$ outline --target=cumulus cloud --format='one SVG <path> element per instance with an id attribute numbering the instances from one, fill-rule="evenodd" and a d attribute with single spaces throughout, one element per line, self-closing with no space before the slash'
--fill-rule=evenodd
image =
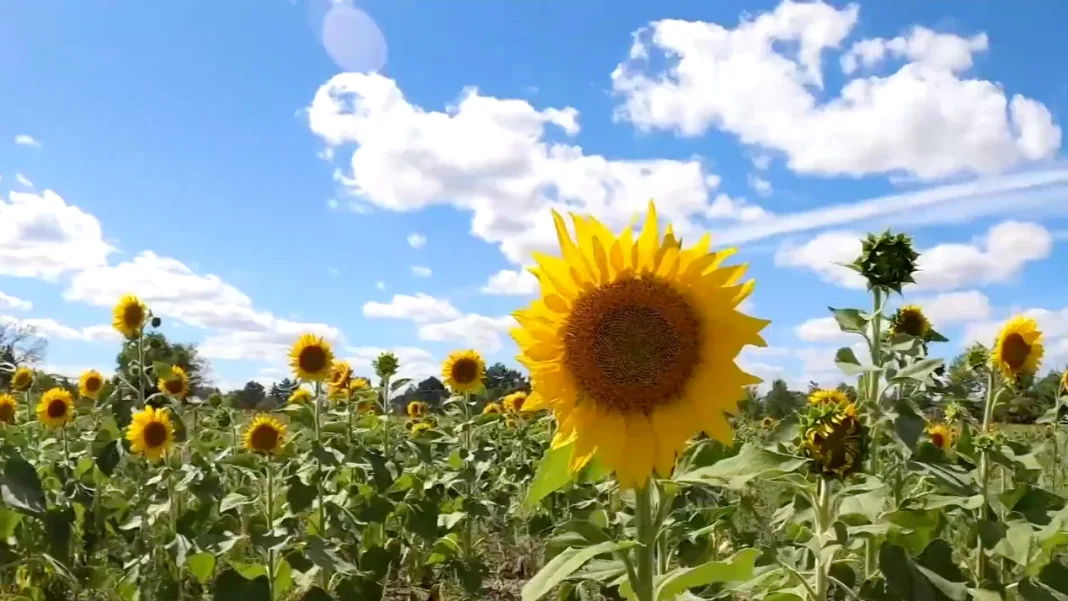
<path id="1" fill-rule="evenodd" d="M 34 183 L 30 179 L 21 172 L 17 172 L 15 176 L 16 181 L 22 186 L 28 188 L 34 188 Z"/>
<path id="2" fill-rule="evenodd" d="M 22 146 L 32 147 L 36 148 L 40 148 L 41 146 L 40 142 L 30 135 L 26 134 L 17 134 L 14 139 L 15 144 Z"/>
<path id="3" fill-rule="evenodd" d="M 419 249 L 424 247 L 428 239 L 423 235 L 418 233 L 414 233 L 407 236 L 407 241 L 410 246 L 415 249 Z"/>
<path id="4" fill-rule="evenodd" d="M 856 340 L 857 334 L 853 333 L 842 332 L 836 320 L 832 317 L 822 317 L 807 320 L 799 325 L 794 329 L 794 333 L 800 340 L 808 342 L 844 342 Z"/>
<path id="5" fill-rule="evenodd" d="M 101 325 L 82 328 L 74 328 L 60 323 L 54 319 L 46 318 L 31 318 L 21 319 L 6 315 L 0 315 L 0 325 L 10 325 L 31 328 L 37 336 L 50 339 L 95 342 L 117 342 L 122 339 L 119 334 L 113 330 L 110 325 Z"/>
<path id="6" fill-rule="evenodd" d="M 422 340 L 428 341 L 461 343 L 467 346 L 487 352 L 493 352 L 499 350 L 502 346 L 501 336 L 517 325 L 515 321 L 511 316 L 490 317 L 472 313 L 448 321 L 421 325 L 418 329 L 417 335 Z"/>
<path id="7" fill-rule="evenodd" d="M 844 266 L 857 258 L 861 249 L 861 236 L 855 232 L 839 231 L 828 231 L 820 234 L 801 245 L 786 244 L 775 253 L 774 261 L 776 266 L 803 268 L 816 272 L 822 280 L 843 287 L 854 289 L 862 289 L 866 287 L 865 279 L 857 272 Z"/>
<path id="8" fill-rule="evenodd" d="M 482 293 L 494 295 L 532 295 L 538 292 L 539 283 L 536 277 L 526 269 L 512 270 L 504 269 L 490 276 L 489 280 L 481 289 Z"/>
<path id="9" fill-rule="evenodd" d="M 9 202 L 0 201 L 0 275 L 38 278 L 53 281 L 61 274 L 104 266 L 113 248 L 104 242 L 100 223 L 94 216 L 68 204 L 57 193 L 47 190 L 40 194 L 9 192 Z"/>
<path id="10" fill-rule="evenodd" d="M 976 290 L 940 294 L 933 297 L 922 297 L 909 301 L 921 307 L 924 313 L 936 328 L 948 325 L 989 319 L 992 313 L 992 308 L 986 295 Z"/>
<path id="11" fill-rule="evenodd" d="M 27 311 L 32 309 L 32 303 L 16 297 L 0 292 L 0 310 L 10 310 Z"/>
<path id="12" fill-rule="evenodd" d="M 381 318 L 406 319 L 418 323 L 438 322 L 452 320 L 460 317 L 462 313 L 448 301 L 431 296 L 424 293 L 418 293 L 413 296 L 400 294 L 394 295 L 390 303 L 382 303 L 375 301 L 369 301 L 363 305 L 363 316 L 370 318 Z"/>
<path id="13" fill-rule="evenodd" d="M 432 274 L 432 268 L 425 266 L 416 265 L 411 268 L 412 273 L 418 277 L 430 277 Z"/>

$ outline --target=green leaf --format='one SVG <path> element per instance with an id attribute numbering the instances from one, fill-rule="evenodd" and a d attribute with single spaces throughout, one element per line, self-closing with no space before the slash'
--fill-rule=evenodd
<path id="1" fill-rule="evenodd" d="M 580 568 L 587 562 L 598 555 L 627 549 L 636 545 L 632 540 L 623 542 L 607 542 L 581 549 L 569 548 L 560 553 L 542 568 L 522 589 L 522 601 L 536 601 L 548 593 L 557 585 Z"/>
<path id="2" fill-rule="evenodd" d="M 34 467 L 17 453 L 12 453 L 8 458 L 4 467 L 4 475 L 0 485 L 0 496 L 6 505 L 34 515 L 42 515 L 46 509 L 46 501 L 42 486 L 41 481 Z"/>
<path id="3" fill-rule="evenodd" d="M 866 330 L 867 322 L 861 311 L 854 309 L 836 309 L 832 307 L 828 307 L 838 324 L 842 332 L 855 333 L 863 334 Z"/>
<path id="4" fill-rule="evenodd" d="M 286 500 L 293 514 L 299 515 L 307 509 L 310 508 L 316 497 L 317 492 L 315 487 L 303 483 L 298 475 L 295 474 L 288 479 L 288 487 L 286 493 Z"/>
<path id="5" fill-rule="evenodd" d="M 191 574 L 202 584 L 207 583 L 211 576 L 216 564 L 216 558 L 212 553 L 202 552 L 188 558 L 187 563 L 187 567 Z"/>
<path id="6" fill-rule="evenodd" d="M 51 555 L 66 563 L 70 557 L 70 549 L 71 537 L 73 532 L 74 510 L 68 507 L 63 508 L 55 507 L 48 510 L 44 518 L 45 529 L 49 544 L 49 550 Z"/>
<path id="7" fill-rule="evenodd" d="M 907 380 L 926 381 L 934 371 L 943 365 L 944 361 L 942 358 L 927 358 L 915 362 L 902 368 L 893 378 L 893 382 L 902 382 Z"/>
<path id="8" fill-rule="evenodd" d="M 538 465 L 534 477 L 523 502 L 524 508 L 529 509 L 533 508 L 543 499 L 554 492 L 562 488 L 572 481 L 573 477 L 570 471 L 570 463 L 574 448 L 574 443 L 548 450 Z"/>
<path id="9" fill-rule="evenodd" d="M 115 469 L 119 462 L 121 456 L 119 450 L 119 440 L 111 440 L 99 448 L 95 453 L 95 459 L 98 469 L 105 475 L 109 477 L 113 474 Z"/>
<path id="10" fill-rule="evenodd" d="M 843 347 L 838 349 L 835 355 L 835 363 L 843 373 L 849 376 L 855 376 L 867 371 L 859 362 L 853 350 L 848 347 Z"/>
<path id="11" fill-rule="evenodd" d="M 171 365 L 165 362 L 157 361 L 152 364 L 153 372 L 156 378 L 167 379 L 171 377 L 173 373 L 173 370 Z"/>
<path id="12" fill-rule="evenodd" d="M 234 569 L 229 569 L 219 574 L 215 581 L 215 589 L 213 599 L 217 601 L 233 601 L 239 599 L 243 601 L 271 601 L 270 584 L 267 577 L 263 575 L 251 580 L 244 577 Z"/>
<path id="13" fill-rule="evenodd" d="M 674 480 L 680 482 L 696 482 L 709 483 L 735 489 L 741 488 L 752 479 L 759 477 L 772 477 L 795 471 L 806 464 L 808 460 L 804 458 L 776 452 L 751 444 L 746 444 L 737 455 L 720 461 L 710 466 L 699 468 L 688 473 L 677 475 Z"/>
<path id="14" fill-rule="evenodd" d="M 929 569 L 919 565 L 908 557 L 902 547 L 885 543 L 880 550 L 879 565 L 884 574 L 894 575 L 886 580 L 889 588 L 902 598 L 912 601 L 965 601 L 968 595 L 967 588 L 964 582 L 951 582 Z"/>
<path id="15" fill-rule="evenodd" d="M 219 510 L 221 514 L 231 509 L 251 503 L 252 499 L 240 493 L 229 493 L 221 500 Z"/>
<path id="16" fill-rule="evenodd" d="M 7 541 L 15 536 L 15 531 L 22 519 L 22 515 L 18 513 L 5 508 L 0 508 L 0 542 Z"/>
<path id="17" fill-rule="evenodd" d="M 756 560 L 761 554 L 758 549 L 750 548 L 740 551 L 727 560 L 710 562 L 691 568 L 679 568 L 666 575 L 657 588 L 655 595 L 656 601 L 671 601 L 687 590 L 716 583 L 734 581 L 743 581 L 752 578 Z"/>

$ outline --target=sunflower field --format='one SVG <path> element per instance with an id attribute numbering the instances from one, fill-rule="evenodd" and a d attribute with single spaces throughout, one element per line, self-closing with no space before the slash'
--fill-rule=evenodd
<path id="1" fill-rule="evenodd" d="M 870 307 L 830 309 L 842 331 L 854 335 L 865 353 L 842 347 L 835 358 L 851 387 L 810 390 L 802 408 L 781 419 L 739 411 L 739 402 L 761 382 L 737 362 L 745 346 L 761 346 L 767 322 L 739 311 L 755 287 L 728 249 L 712 249 L 708 235 L 686 247 L 651 206 L 639 231 L 612 232 L 593 217 L 554 215 L 560 253 L 536 257 L 540 295 L 515 315 L 519 361 L 529 372 L 530 388 L 488 395 L 485 362 L 477 350 L 457 350 L 441 365 L 448 396 L 440 404 L 415 400 L 394 412 L 397 393 L 406 386 L 397 357 L 386 352 L 374 362 L 374 374 L 358 375 L 319 337 L 308 333 L 294 341 L 288 358 L 295 384 L 282 407 L 257 413 L 191 394 L 190 374 L 181 365 L 146 359 L 147 340 L 165 324 L 134 295 L 118 299 L 112 316 L 128 360 L 111 378 L 91 370 L 72 383 L 15 363 L 0 365 L 0 600 L 355 601 L 472 599 L 682 601 L 705 599 L 786 601 L 873 600 L 928 601 L 1068 601 L 1068 511 L 1064 481 L 1063 397 L 1033 425 L 1012 429 L 995 421 L 996 411 L 1036 378 L 1043 356 L 1042 332 L 1029 317 L 1011 318 L 988 346 L 972 346 L 961 366 L 977 384 L 966 390 L 949 384 L 943 359 L 928 355 L 930 345 L 944 340 L 917 306 L 887 310 L 887 302 L 907 292 L 918 257 L 908 236 L 888 232 L 869 236 L 852 267 L 869 282 Z"/>

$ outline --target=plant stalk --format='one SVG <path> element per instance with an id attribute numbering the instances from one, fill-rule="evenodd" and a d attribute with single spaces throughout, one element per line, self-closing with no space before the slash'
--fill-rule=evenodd
<path id="1" fill-rule="evenodd" d="M 656 565 L 656 529 L 652 507 L 652 495 L 653 481 L 651 477 L 641 488 L 635 491 L 635 517 L 639 546 L 635 548 L 635 560 L 636 581 L 631 584 L 638 601 L 654 601 L 654 584 Z"/>
<path id="2" fill-rule="evenodd" d="M 273 480 L 274 470 L 269 458 L 266 462 L 266 515 L 269 535 L 273 530 L 273 517 L 274 513 L 273 500 Z M 273 549 L 267 549 L 266 555 L 267 569 L 267 573 L 270 590 L 270 598 L 274 600 L 275 592 L 275 568 L 274 553 Z"/>
<path id="3" fill-rule="evenodd" d="M 829 565 L 824 565 L 823 558 L 824 535 L 831 525 L 831 502 L 832 498 L 831 491 L 831 479 L 821 475 L 818 482 L 818 503 L 815 516 L 818 545 L 818 550 L 815 559 L 815 601 L 826 601 L 829 588 Z"/>
<path id="4" fill-rule="evenodd" d="M 977 511 L 977 531 L 980 522 L 986 517 L 988 504 L 988 488 L 990 472 L 988 449 L 984 446 L 981 450 L 978 474 L 983 504 Z M 984 415 L 981 430 L 983 436 L 987 435 L 992 421 L 996 399 L 995 388 L 997 381 L 994 370 L 990 369 L 987 385 L 987 396 L 984 408 Z M 986 565 L 981 538 L 977 532 L 976 541 L 976 564 L 975 569 L 978 587 L 986 580 Z"/>

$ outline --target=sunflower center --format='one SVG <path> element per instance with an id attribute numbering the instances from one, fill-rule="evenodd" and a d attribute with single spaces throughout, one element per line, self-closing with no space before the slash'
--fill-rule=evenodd
<path id="1" fill-rule="evenodd" d="M 1009 366 L 1014 371 L 1021 369 L 1024 365 L 1031 350 L 1031 346 L 1023 338 L 1019 333 L 1011 333 L 1004 340 L 1002 346 L 1002 353 L 1003 359 Z"/>
<path id="2" fill-rule="evenodd" d="M 930 434 L 932 442 L 936 447 L 942 448 L 946 448 L 946 439 L 944 435 L 940 432 L 934 432 Z"/>
<path id="3" fill-rule="evenodd" d="M 20 372 L 14 377 L 13 382 L 13 386 L 17 388 L 25 388 L 29 386 L 31 380 L 31 376 L 25 372 Z"/>
<path id="4" fill-rule="evenodd" d="M 525 397 L 517 397 L 513 399 L 512 406 L 517 411 L 521 410 L 523 406 L 525 401 Z"/>
<path id="5" fill-rule="evenodd" d="M 143 308 L 138 304 L 128 304 L 123 311 L 123 318 L 124 324 L 131 328 L 139 327 L 143 323 L 145 316 Z"/>
<path id="6" fill-rule="evenodd" d="M 460 384 L 470 384 L 478 377 L 479 367 L 478 362 L 472 359 L 466 358 L 461 358 L 453 364 L 451 373 L 454 380 Z"/>
<path id="7" fill-rule="evenodd" d="M 298 360 L 300 368 L 306 372 L 313 373 L 319 372 L 325 368 L 327 364 L 327 355 L 324 349 L 319 346 L 308 346 L 301 350 L 299 356 Z"/>
<path id="8" fill-rule="evenodd" d="M 168 432 L 166 427 L 163 423 L 156 421 L 152 421 L 145 425 L 143 431 L 143 437 L 146 448 L 155 448 L 161 446 L 166 443 L 168 436 Z"/>
<path id="9" fill-rule="evenodd" d="M 182 380 L 178 378 L 174 378 L 165 380 L 164 385 L 165 388 L 168 393 L 176 395 L 181 393 L 184 387 Z"/>
<path id="10" fill-rule="evenodd" d="M 86 379 L 85 386 L 87 390 L 91 392 L 95 392 L 99 390 L 102 385 L 102 379 L 95 376 L 91 376 Z"/>
<path id="11" fill-rule="evenodd" d="M 67 414 L 67 403 L 62 400 L 52 400 L 47 407 L 47 415 L 51 418 L 60 418 Z"/>
<path id="12" fill-rule="evenodd" d="M 586 294 L 575 303 L 565 332 L 565 362 L 585 394 L 617 411 L 650 413 L 658 404 L 672 401 L 680 396 L 699 361 L 701 344 L 700 326 L 697 315 L 688 301 L 672 287 L 656 279 L 631 279 L 609 284 Z"/>
<path id="13" fill-rule="evenodd" d="M 11 421 L 14 414 L 14 406 L 8 403 L 0 404 L 0 421 L 7 422 Z"/>
<path id="14" fill-rule="evenodd" d="M 255 450 L 262 451 L 268 451 L 274 449 L 277 444 L 279 437 L 277 430 L 269 425 L 260 425 L 255 428 L 251 435 L 251 445 Z"/>

